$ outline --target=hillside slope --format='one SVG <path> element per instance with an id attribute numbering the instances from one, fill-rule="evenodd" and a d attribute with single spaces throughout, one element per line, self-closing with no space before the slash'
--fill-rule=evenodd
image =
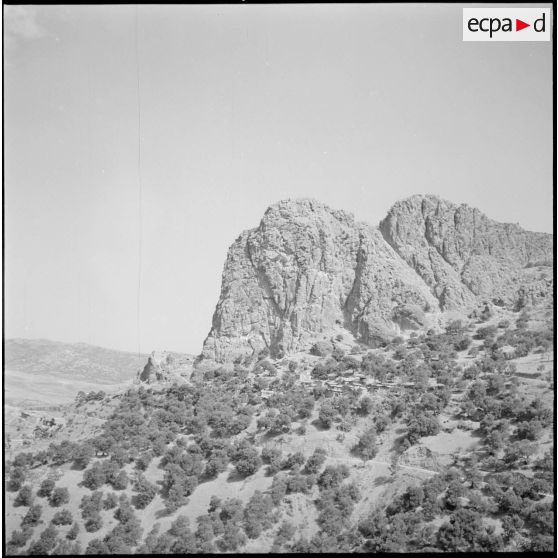
<path id="1" fill-rule="evenodd" d="M 77 400 L 63 410 L 63 426 L 49 438 L 35 441 L 7 462 L 6 531 L 7 554 L 77 554 L 243 552 L 370 552 L 551 551 L 554 544 L 553 456 L 552 307 L 538 304 L 521 313 L 502 308 L 464 322 L 448 321 L 440 332 L 415 332 L 371 351 L 341 331 L 327 340 L 327 354 L 300 352 L 283 359 L 264 358 L 250 366 L 219 367 L 194 377 L 131 386 L 125 392 Z"/>
<path id="2" fill-rule="evenodd" d="M 109 349 L 82 343 L 65 343 L 41 339 L 7 339 L 4 345 L 5 360 L 4 365 L 6 369 L 37 375 L 49 374 L 84 381 L 92 381 L 102 383 L 118 383 L 132 379 L 145 362 L 147 355 Z"/>

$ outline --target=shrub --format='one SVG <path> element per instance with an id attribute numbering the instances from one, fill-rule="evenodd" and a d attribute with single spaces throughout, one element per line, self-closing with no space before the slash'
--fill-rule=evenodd
<path id="1" fill-rule="evenodd" d="M 87 532 L 96 532 L 102 527 L 103 523 L 102 518 L 98 512 L 95 512 L 89 516 L 85 522 L 84 526 Z"/>
<path id="2" fill-rule="evenodd" d="M 32 452 L 21 452 L 14 457 L 12 464 L 14 468 L 26 468 L 32 466 L 34 460 Z"/>
<path id="3" fill-rule="evenodd" d="M 389 417 L 384 414 L 379 414 L 381 415 L 376 416 L 374 420 L 374 425 L 377 432 L 380 433 L 384 431 L 386 427 L 390 424 L 390 420 Z"/>
<path id="4" fill-rule="evenodd" d="M 312 487 L 314 483 L 315 479 L 313 476 L 309 476 L 296 473 L 288 476 L 286 480 L 287 484 L 287 493 L 308 493 Z"/>
<path id="5" fill-rule="evenodd" d="M 333 351 L 333 347 L 331 343 L 327 341 L 318 341 L 311 347 L 310 352 L 313 355 L 321 357 L 325 357 Z"/>
<path id="6" fill-rule="evenodd" d="M 438 420 L 430 414 L 417 411 L 408 419 L 407 428 L 407 438 L 411 444 L 415 444 L 421 437 L 436 435 L 439 431 L 440 428 Z"/>
<path id="7" fill-rule="evenodd" d="M 208 457 L 204 471 L 204 476 L 207 478 L 214 478 L 220 473 L 226 470 L 227 466 L 229 462 L 229 458 L 226 449 L 217 449 L 212 451 L 209 457 Z"/>
<path id="8" fill-rule="evenodd" d="M 487 341 L 494 340 L 497 334 L 497 327 L 493 325 L 487 326 L 479 328 L 476 333 L 475 337 L 478 339 Z"/>
<path id="9" fill-rule="evenodd" d="M 134 495 L 132 499 L 133 505 L 138 509 L 144 509 L 154 498 L 157 493 L 157 487 L 153 484 L 148 481 L 144 476 L 140 476 L 134 485 L 134 489 L 139 493 Z"/>
<path id="10" fill-rule="evenodd" d="M 80 445 L 74 450 L 73 455 L 74 467 L 81 469 L 85 469 L 90 462 L 94 455 L 94 449 L 92 445 L 88 443 L 85 443 Z"/>
<path id="11" fill-rule="evenodd" d="M 516 436 L 520 439 L 525 439 L 529 440 L 534 441 L 538 439 L 543 429 L 543 426 L 541 422 L 537 420 L 532 420 L 530 421 L 520 422 L 517 426 Z"/>
<path id="12" fill-rule="evenodd" d="M 129 479 L 127 473 L 123 470 L 121 470 L 110 484 L 116 490 L 123 490 L 127 487 Z"/>
<path id="13" fill-rule="evenodd" d="M 103 509 L 107 510 L 112 509 L 116 507 L 118 503 L 118 499 L 116 495 L 112 492 L 108 493 L 104 501 L 103 502 Z"/>
<path id="14" fill-rule="evenodd" d="M 153 458 L 153 455 L 151 451 L 147 451 L 142 453 L 136 458 L 135 463 L 136 468 L 141 471 L 145 471 L 148 467 Z"/>
<path id="15" fill-rule="evenodd" d="M 86 495 L 81 498 L 80 507 L 82 511 L 82 518 L 85 519 L 97 513 L 101 510 L 102 504 L 102 492 L 96 491 L 89 496 Z"/>
<path id="16" fill-rule="evenodd" d="M 80 529 L 78 523 L 74 522 L 72 526 L 65 537 L 69 540 L 74 540 L 76 539 Z"/>
<path id="17" fill-rule="evenodd" d="M 482 522 L 482 517 L 476 512 L 464 509 L 459 509 L 450 517 L 450 521 L 445 523 L 439 528 L 438 535 L 438 544 L 443 550 L 454 552 L 467 551 L 477 547 L 477 543 L 485 533 Z"/>
<path id="18" fill-rule="evenodd" d="M 354 449 L 361 457 L 364 461 L 372 459 L 376 456 L 378 450 L 376 443 L 376 432 L 374 427 L 367 430 L 360 435 L 359 440 L 357 444 Z"/>
<path id="19" fill-rule="evenodd" d="M 14 507 L 23 506 L 29 506 L 32 501 L 32 490 L 29 485 L 25 485 L 21 487 L 21 488 L 16 497 L 14 501 Z"/>
<path id="20" fill-rule="evenodd" d="M 65 487 L 61 487 L 59 488 L 55 488 L 51 494 L 49 500 L 50 506 L 57 507 L 61 505 L 69 503 L 70 499 L 70 495 L 68 489 Z"/>
<path id="21" fill-rule="evenodd" d="M 43 481 L 42 482 L 38 491 L 37 492 L 37 496 L 42 497 L 50 497 L 51 494 L 55 486 L 55 482 L 51 479 L 47 479 Z"/>
<path id="22" fill-rule="evenodd" d="M 328 429 L 332 426 L 333 421 L 337 415 L 337 412 L 330 401 L 325 401 L 320 408 L 318 417 L 321 423 L 324 428 Z"/>
<path id="23" fill-rule="evenodd" d="M 28 526 L 32 527 L 36 526 L 40 522 L 40 518 L 42 513 L 42 506 L 38 504 L 31 505 L 27 513 L 24 517 L 22 521 L 22 527 Z"/>
<path id="24" fill-rule="evenodd" d="M 360 399 L 359 403 L 358 412 L 363 415 L 368 415 L 372 412 L 373 408 L 373 404 L 372 400 L 369 396 L 365 396 Z"/>
<path id="25" fill-rule="evenodd" d="M 52 550 L 53 550 L 57 543 L 57 538 L 58 534 L 56 529 L 53 525 L 49 525 L 40 535 L 39 540 L 31 544 L 29 551 L 29 554 L 34 555 L 41 555 L 48 554 Z"/>
<path id="26" fill-rule="evenodd" d="M 275 448 L 266 448 L 268 447 L 262 449 L 261 458 L 264 463 L 268 464 L 268 468 L 267 471 L 270 476 L 274 474 L 281 469 L 282 456 L 281 451 Z"/>
<path id="27" fill-rule="evenodd" d="M 100 462 L 95 462 L 92 467 L 86 470 L 85 471 L 83 476 L 82 485 L 88 488 L 93 491 L 101 487 L 106 481 L 106 474 L 105 469 Z"/>
<path id="28" fill-rule="evenodd" d="M 26 545 L 28 541 L 32 534 L 33 530 L 29 528 L 25 528 L 21 530 L 16 530 L 12 532 L 11 541 L 10 539 L 9 544 L 15 547 L 21 547 Z"/>
<path id="29" fill-rule="evenodd" d="M 303 453 L 299 451 L 299 452 L 289 454 L 281 464 L 281 469 L 297 469 L 305 462 L 305 458 Z"/>
<path id="30" fill-rule="evenodd" d="M 55 525 L 69 525 L 73 523 L 73 518 L 71 513 L 69 509 L 64 509 L 55 513 L 51 522 Z"/>
<path id="31" fill-rule="evenodd" d="M 99 539 L 92 539 L 88 544 L 85 551 L 85 555 L 93 555 L 110 554 L 110 550 L 105 542 Z"/>
<path id="32" fill-rule="evenodd" d="M 245 544 L 247 540 L 245 535 L 243 531 L 238 529 L 235 525 L 227 524 L 226 523 L 222 537 L 218 540 L 218 544 L 220 549 L 225 552 L 231 551 L 232 552 L 236 551 L 237 549 Z"/>
<path id="33" fill-rule="evenodd" d="M 257 451 L 247 443 L 241 444 L 233 450 L 231 457 L 237 471 L 241 476 L 246 477 L 252 475 L 260 468 L 262 461 Z"/>
<path id="34" fill-rule="evenodd" d="M 10 491 L 15 492 L 19 491 L 25 481 L 26 475 L 24 468 L 20 466 L 14 466 L 11 471 L 10 478 L 7 484 L 7 489 Z"/>
<path id="35" fill-rule="evenodd" d="M 64 555 L 75 556 L 83 554 L 81 544 L 78 542 L 72 542 L 68 540 L 60 540 L 57 545 L 51 553 L 51 555 Z"/>
<path id="36" fill-rule="evenodd" d="M 304 471 L 307 474 L 314 474 L 318 473 L 326 458 L 326 452 L 321 448 L 317 448 L 311 456 L 307 459 Z"/>
<path id="37" fill-rule="evenodd" d="M 273 503 L 270 497 L 266 495 L 265 496 L 257 489 L 247 503 L 244 512 L 244 529 L 249 538 L 255 539 L 260 535 L 262 531 L 268 528 L 273 524 L 271 519 Z"/>
<path id="38" fill-rule="evenodd" d="M 282 475 L 278 475 L 273 478 L 273 481 L 271 487 L 271 495 L 272 501 L 275 506 L 279 505 L 281 501 L 286 494 L 287 490 L 287 483 L 286 478 Z"/>
<path id="39" fill-rule="evenodd" d="M 343 480 L 349 476 L 349 468 L 343 464 L 339 466 L 327 466 L 320 476 L 318 480 L 318 485 L 321 490 L 335 489 L 341 484 Z"/>
<path id="40" fill-rule="evenodd" d="M 273 545 L 271 552 L 274 553 L 278 552 L 284 544 L 293 540 L 296 530 L 293 524 L 289 522 L 284 521 L 279 528 L 274 540 Z"/>

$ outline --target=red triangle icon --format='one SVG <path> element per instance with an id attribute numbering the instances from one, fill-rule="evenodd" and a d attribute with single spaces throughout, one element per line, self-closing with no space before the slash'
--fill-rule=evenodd
<path id="1" fill-rule="evenodd" d="M 519 19 L 516 19 L 516 31 L 519 31 L 528 27 L 530 27 L 530 24 L 526 23 L 523 21 Z"/>

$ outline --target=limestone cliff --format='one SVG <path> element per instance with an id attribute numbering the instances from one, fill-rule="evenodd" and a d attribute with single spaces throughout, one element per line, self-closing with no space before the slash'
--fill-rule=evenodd
<path id="1" fill-rule="evenodd" d="M 500 298 L 508 304 L 518 299 L 523 269 L 531 263 L 552 260 L 552 236 L 524 231 L 515 225 L 503 225 L 489 220 L 476 209 L 454 205 L 431 196 L 416 196 L 395 204 L 378 228 L 355 220 L 352 215 L 310 199 L 281 201 L 267 209 L 258 227 L 241 234 L 229 249 L 223 273 L 221 291 L 210 332 L 204 343 L 202 357 L 222 362 L 241 359 L 267 348 L 274 357 L 309 347 L 312 342 L 343 326 L 363 343 L 372 344 L 376 338 L 397 333 L 401 328 L 420 328 L 425 315 L 448 309 L 473 307 L 483 297 Z"/>
<path id="2" fill-rule="evenodd" d="M 442 309 L 455 309 L 472 304 L 479 298 L 507 305 L 517 305 L 524 291 L 533 288 L 533 277 L 529 269 L 539 263 L 550 268 L 553 258 L 553 248 L 552 235 L 525 231 L 515 224 L 500 223 L 490 220 L 478 210 L 464 204 L 457 205 L 430 195 L 418 195 L 396 203 L 380 225 L 380 230 L 386 240 L 426 283 L 439 301 Z M 543 296 L 550 295 L 552 284 L 548 281 L 543 281 L 534 289 Z"/>
<path id="3" fill-rule="evenodd" d="M 437 302 L 424 282 L 410 269 L 384 240 L 376 228 L 354 220 L 353 216 L 343 211 L 335 211 L 315 200 L 282 201 L 267 210 L 259 226 L 242 234 L 229 250 L 223 274 L 221 294 L 213 319 L 213 327 L 204 345 L 203 356 L 221 361 L 242 357 L 267 347 L 274 356 L 305 347 L 320 334 L 331 331 L 335 325 L 344 326 L 366 342 L 393 325 L 392 313 L 399 305 L 412 304 L 424 310 L 437 309 Z"/>

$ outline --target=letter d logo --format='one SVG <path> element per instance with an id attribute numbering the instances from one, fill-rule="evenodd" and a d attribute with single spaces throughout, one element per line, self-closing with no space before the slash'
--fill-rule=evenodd
<path id="1" fill-rule="evenodd" d="M 546 18 L 546 15 L 543 11 L 542 17 L 539 18 L 534 21 L 533 27 L 535 32 L 545 32 L 545 27 L 546 21 L 545 16 Z"/>

